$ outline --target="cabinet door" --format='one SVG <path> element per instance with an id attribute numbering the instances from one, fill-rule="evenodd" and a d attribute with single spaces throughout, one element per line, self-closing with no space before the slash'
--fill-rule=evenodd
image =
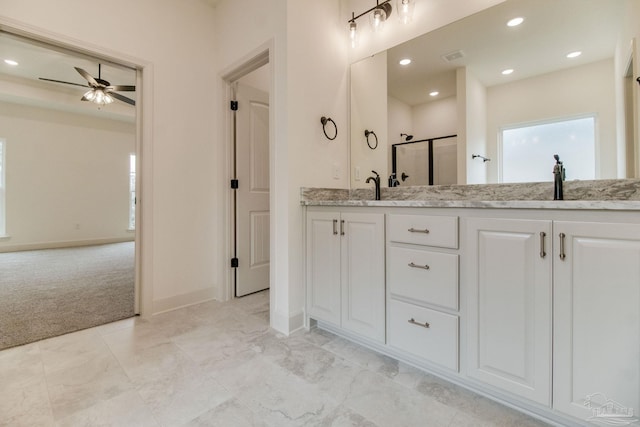
<path id="1" fill-rule="evenodd" d="M 306 226 L 306 263 L 307 305 L 308 315 L 314 319 L 327 321 L 340 326 L 340 257 L 339 212 L 308 212 Z"/>
<path id="2" fill-rule="evenodd" d="M 342 213 L 341 217 L 344 234 L 341 239 L 342 279 L 342 327 L 356 333 L 381 342 L 385 342 L 385 277 L 384 214 L 356 213 Z"/>
<path id="3" fill-rule="evenodd" d="M 554 222 L 554 389 L 554 408 L 582 420 L 595 416 L 606 417 L 617 411 L 616 418 L 624 421 L 631 411 L 640 412 L 640 224 L 623 224 Z M 560 232 L 565 235 L 561 246 Z"/>
<path id="4" fill-rule="evenodd" d="M 468 375 L 493 386 L 542 404 L 550 405 L 551 379 L 552 305 L 551 254 L 546 253 L 544 246 L 550 242 L 551 221 L 470 218 L 467 220 L 468 276 Z"/>

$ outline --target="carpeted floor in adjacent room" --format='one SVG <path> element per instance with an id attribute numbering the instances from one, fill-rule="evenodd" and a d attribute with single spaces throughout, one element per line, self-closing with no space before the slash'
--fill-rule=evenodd
<path id="1" fill-rule="evenodd" d="M 80 247 L 5 253 L 0 253 L 0 350 L 133 316 L 134 312 L 134 242 L 120 243 Z"/>

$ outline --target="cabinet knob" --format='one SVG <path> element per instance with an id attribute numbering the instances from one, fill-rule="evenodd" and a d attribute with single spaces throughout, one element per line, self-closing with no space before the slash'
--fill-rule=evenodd
<path id="1" fill-rule="evenodd" d="M 430 324 L 427 322 L 421 323 L 414 320 L 416 319 L 412 318 L 408 320 L 408 323 L 426 328 L 430 328 Z"/>

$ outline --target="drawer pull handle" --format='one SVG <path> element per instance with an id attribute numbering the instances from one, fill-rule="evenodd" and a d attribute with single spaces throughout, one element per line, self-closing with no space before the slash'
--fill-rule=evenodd
<path id="1" fill-rule="evenodd" d="M 412 227 L 407 230 L 412 233 L 420 233 L 429 234 L 429 229 L 416 229 Z"/>
<path id="2" fill-rule="evenodd" d="M 411 262 L 407 265 L 410 267 L 414 268 L 418 268 L 426 270 L 430 270 L 430 269 L 429 265 L 418 265 L 412 262 Z"/>
<path id="3" fill-rule="evenodd" d="M 412 318 L 408 320 L 408 323 L 426 328 L 430 328 L 430 324 L 427 322 L 421 323 L 414 320 L 414 318 Z"/>
<path id="4" fill-rule="evenodd" d="M 340 235 L 344 236 L 345 234 L 344 228 L 345 222 L 346 221 L 342 220 L 340 222 Z"/>
<path id="5" fill-rule="evenodd" d="M 566 237 L 565 233 L 559 233 L 560 242 L 560 250 L 559 257 L 562 261 L 563 260 L 566 258 L 565 249 L 565 237 Z"/>
<path id="6" fill-rule="evenodd" d="M 337 229 L 337 224 L 338 220 L 337 219 L 333 219 L 333 235 L 337 235 L 338 234 Z"/>
<path id="7" fill-rule="evenodd" d="M 546 254 L 545 247 L 545 241 L 546 233 L 544 232 L 540 232 L 540 256 L 541 258 L 545 258 Z"/>

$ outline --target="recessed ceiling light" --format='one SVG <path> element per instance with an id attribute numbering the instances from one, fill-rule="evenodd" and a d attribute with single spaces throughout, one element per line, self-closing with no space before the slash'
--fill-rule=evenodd
<path id="1" fill-rule="evenodd" d="M 508 75 L 513 73 L 515 71 L 512 69 L 506 69 L 501 72 L 504 75 Z"/>
<path id="2" fill-rule="evenodd" d="M 14 60 L 9 59 L 5 59 L 4 62 L 9 65 L 13 66 L 17 66 L 18 64 L 18 62 Z"/>
<path id="3" fill-rule="evenodd" d="M 573 51 L 575 52 L 571 52 L 566 55 L 567 58 L 575 58 L 581 55 L 583 53 L 580 51 Z"/>
<path id="4" fill-rule="evenodd" d="M 507 22 L 507 26 L 512 27 L 514 27 L 520 25 L 524 20 L 525 19 L 521 17 L 517 17 L 512 19 Z"/>
<path id="5" fill-rule="evenodd" d="M 428 94 L 433 97 L 434 97 L 440 94 L 439 93 L 438 91 L 433 91 Z"/>
<path id="6" fill-rule="evenodd" d="M 407 58 L 406 58 L 399 60 L 399 64 L 405 66 L 403 65 L 407 65 L 411 63 L 412 62 L 411 59 Z"/>

